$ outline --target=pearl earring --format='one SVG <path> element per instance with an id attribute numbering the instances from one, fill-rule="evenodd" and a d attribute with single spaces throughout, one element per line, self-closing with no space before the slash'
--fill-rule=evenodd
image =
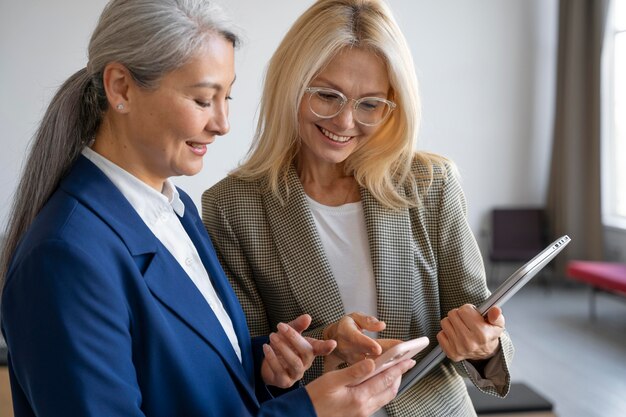
<path id="1" fill-rule="evenodd" d="M 119 110 L 123 110 L 124 108 L 124 104 L 122 103 L 120 103 L 116 105 L 116 109 Z"/>

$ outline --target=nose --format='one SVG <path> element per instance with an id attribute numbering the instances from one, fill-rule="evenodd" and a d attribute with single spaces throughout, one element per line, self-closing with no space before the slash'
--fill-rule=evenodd
<path id="1" fill-rule="evenodd" d="M 216 105 L 213 107 L 214 111 L 208 121 L 205 129 L 214 135 L 220 136 L 224 135 L 228 133 L 230 129 L 230 125 L 228 117 L 229 115 L 229 110 L 228 103 L 226 102 L 220 105 Z"/>
<path id="2" fill-rule="evenodd" d="M 353 128 L 355 124 L 354 113 L 355 109 L 351 101 L 348 101 L 337 115 L 333 117 L 333 123 L 339 128 L 346 130 Z"/>

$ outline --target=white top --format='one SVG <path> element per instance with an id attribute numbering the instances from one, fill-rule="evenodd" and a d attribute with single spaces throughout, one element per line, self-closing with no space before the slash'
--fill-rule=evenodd
<path id="1" fill-rule="evenodd" d="M 377 294 L 363 207 L 361 202 L 350 203 L 334 207 L 321 204 L 307 196 L 308 202 L 329 263 L 340 293 L 346 313 L 361 312 L 377 317 Z M 387 411 L 383 408 L 374 413 L 371 417 L 388 417 Z M 373 332 L 366 332 L 368 336 L 376 338 L 377 334 Z"/>
<path id="2" fill-rule="evenodd" d="M 179 220 L 184 214 L 185 207 L 174 185 L 169 180 L 165 181 L 162 193 L 158 192 L 125 170 L 87 147 L 81 153 L 97 166 L 114 184 L 129 202 L 152 232 L 173 256 L 190 278 L 212 309 L 223 328 L 241 362 L 241 351 L 235 331 L 231 320 L 216 292 L 205 268 L 193 243 Z"/>
<path id="3" fill-rule="evenodd" d="M 377 316 L 376 290 L 375 281 L 363 209 L 361 202 L 350 203 L 335 207 L 323 205 L 306 196 L 331 269 L 336 280 L 346 313 L 357 312 Z"/>

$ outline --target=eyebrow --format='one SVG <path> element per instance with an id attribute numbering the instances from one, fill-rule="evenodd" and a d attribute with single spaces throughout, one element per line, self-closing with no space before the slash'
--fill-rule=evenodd
<path id="1" fill-rule="evenodd" d="M 217 90 L 221 90 L 224 88 L 221 84 L 209 81 L 204 81 L 188 86 L 191 88 L 209 88 Z M 230 88 L 235 83 L 237 76 L 236 78 L 236 74 L 232 82 L 231 81 Z"/>
<path id="2" fill-rule="evenodd" d="M 337 85 L 331 81 L 324 78 L 319 78 L 317 81 L 328 85 L 331 86 L 326 88 L 331 88 L 336 90 L 340 92 L 345 95 L 345 92 Z M 360 97 L 387 96 L 386 92 L 379 91 L 377 92 L 371 92 L 367 93 Z"/>

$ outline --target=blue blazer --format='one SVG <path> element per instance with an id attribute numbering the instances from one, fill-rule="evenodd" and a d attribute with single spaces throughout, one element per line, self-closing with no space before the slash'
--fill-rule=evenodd
<path id="1" fill-rule="evenodd" d="M 276 398 L 271 397 L 260 380 L 261 340 L 251 340 L 242 310 L 217 260 L 215 251 L 191 199 L 180 191 L 186 210 L 181 222 L 192 240 L 233 323 L 242 351 L 242 364 L 238 359 L 216 316 L 182 268 L 149 229 L 121 193 L 95 165 L 81 156 L 42 210 L 18 246 L 10 265 L 2 297 L 2 327 L 9 349 L 9 367 L 15 416 L 160 416 L 167 417 L 190 416 L 316 416 L 305 388 L 297 388 Z"/>

